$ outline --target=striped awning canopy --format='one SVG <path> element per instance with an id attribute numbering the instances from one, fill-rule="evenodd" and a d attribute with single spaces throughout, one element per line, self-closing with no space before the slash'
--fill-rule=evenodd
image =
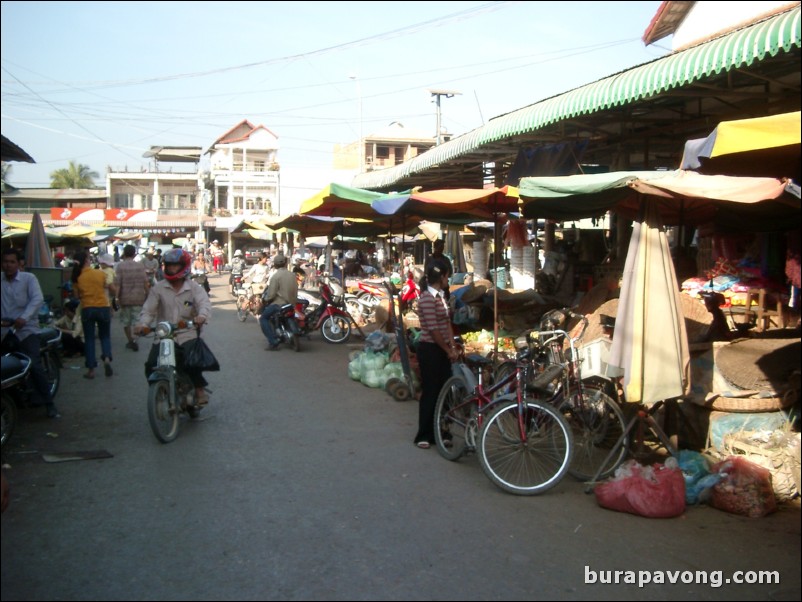
<path id="1" fill-rule="evenodd" d="M 800 6 L 698 45 L 638 66 L 492 119 L 485 125 L 436 147 L 406 162 L 391 168 L 360 174 L 353 179 L 352 186 L 382 191 L 420 185 L 426 187 L 481 187 L 482 178 L 507 174 L 520 148 L 570 140 L 589 140 L 583 162 L 600 164 L 616 168 L 615 161 L 652 168 L 658 166 L 673 168 L 678 167 L 685 139 L 709 134 L 711 125 L 723 120 L 772 114 L 772 106 L 785 106 L 785 110 L 797 110 L 800 105 Z M 535 88 L 532 81 L 524 78 L 518 85 Z M 767 91 L 766 81 L 776 84 Z M 503 182 L 515 185 L 517 180 Z"/>

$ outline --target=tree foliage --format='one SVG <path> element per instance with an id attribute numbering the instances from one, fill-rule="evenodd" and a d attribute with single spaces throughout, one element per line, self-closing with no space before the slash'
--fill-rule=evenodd
<path id="1" fill-rule="evenodd" d="M 80 164 L 74 161 L 70 161 L 68 168 L 64 168 L 53 171 L 50 175 L 51 179 L 51 188 L 66 189 L 74 189 L 91 188 L 95 187 L 94 178 L 100 177 L 98 173 L 90 170 L 88 166 Z"/>

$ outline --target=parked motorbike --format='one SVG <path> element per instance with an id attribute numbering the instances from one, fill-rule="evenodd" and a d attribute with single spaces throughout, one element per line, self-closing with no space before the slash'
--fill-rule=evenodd
<path id="1" fill-rule="evenodd" d="M 14 348 L 14 328 L 10 327 L 1 345 L 2 349 L 2 410 L 0 414 L 0 444 L 5 445 L 15 428 L 18 420 L 18 410 L 23 407 L 29 407 L 34 389 L 32 378 L 30 357 Z M 60 386 L 60 372 L 61 364 L 59 354 L 61 343 L 61 331 L 53 328 L 45 328 L 40 333 L 40 359 L 48 381 L 50 398 L 54 398 Z M 3 321 L 3 326 L 11 326 L 12 322 Z"/>
<path id="2" fill-rule="evenodd" d="M 351 315 L 358 324 L 366 324 L 374 319 L 376 310 L 382 301 L 389 297 L 381 282 L 377 285 L 368 281 L 358 281 L 356 294 L 345 294 L 345 303 L 348 310 Z"/>
<path id="3" fill-rule="evenodd" d="M 400 314 L 403 315 L 410 311 L 417 313 L 417 301 L 420 296 L 420 289 L 418 285 L 415 281 L 412 273 L 410 272 L 399 294 L 399 304 Z"/>
<path id="4" fill-rule="evenodd" d="M 344 292 L 341 285 L 334 279 L 324 275 L 319 281 L 319 289 L 321 300 L 320 304 L 313 309 L 307 308 L 303 317 L 299 322 L 300 334 L 306 335 L 319 328 L 324 339 L 330 343 L 344 343 L 349 340 L 351 332 L 351 323 L 353 319 L 344 306 Z"/>
<path id="5" fill-rule="evenodd" d="M 202 406 L 197 404 L 194 385 L 190 379 L 177 365 L 175 335 L 180 331 L 194 328 L 192 321 L 175 324 L 167 322 L 159 322 L 152 331 L 159 340 L 159 348 L 156 368 L 148 377 L 149 386 L 147 406 L 150 426 L 157 439 L 163 443 L 172 442 L 178 435 L 180 415 L 186 414 L 191 418 L 198 418 Z M 150 328 L 145 328 L 144 334 L 151 332 Z"/>

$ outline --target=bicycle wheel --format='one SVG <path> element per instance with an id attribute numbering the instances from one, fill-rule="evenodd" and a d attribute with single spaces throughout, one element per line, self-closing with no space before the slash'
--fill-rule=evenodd
<path id="1" fill-rule="evenodd" d="M 174 440 L 178 434 L 179 418 L 179 409 L 170 401 L 170 389 L 169 382 L 165 380 L 160 380 L 150 384 L 148 398 L 148 417 L 154 435 L 163 443 L 168 443 Z"/>
<path id="2" fill-rule="evenodd" d="M 321 327 L 321 332 L 324 339 L 330 343 L 345 343 L 349 339 L 351 332 L 351 326 L 350 322 L 346 317 L 338 315 L 330 315 L 323 323 Z"/>
<path id="3" fill-rule="evenodd" d="M 555 486 L 568 470 L 572 452 L 572 438 L 570 428 L 560 413 L 551 406 L 531 399 L 524 399 L 520 411 L 517 401 L 498 401 L 498 409 L 485 419 L 479 434 L 478 453 L 483 470 L 493 483 L 507 492 L 519 495 L 533 495 L 542 493 Z"/>
<path id="4" fill-rule="evenodd" d="M 236 304 L 237 312 L 237 317 L 241 322 L 245 322 L 248 316 L 249 310 L 249 303 L 248 298 L 242 295 L 238 297 Z"/>
<path id="5" fill-rule="evenodd" d="M 584 481 L 588 481 L 598 474 L 599 479 L 605 478 L 611 475 L 624 459 L 628 448 L 626 437 L 619 445 L 619 440 L 626 428 L 626 421 L 623 413 L 616 402 L 599 389 L 583 386 L 582 395 L 577 394 L 563 403 L 560 409 L 568 422 L 572 432 L 574 443 L 574 450 L 569 472 L 574 478 Z"/>
<path id="6" fill-rule="evenodd" d="M 439 394 L 434 413 L 434 430 L 436 447 L 441 456 L 450 461 L 456 461 L 470 450 L 475 449 L 475 430 L 477 410 L 477 404 L 467 387 L 464 379 L 459 376 L 452 376 L 444 384 Z"/>

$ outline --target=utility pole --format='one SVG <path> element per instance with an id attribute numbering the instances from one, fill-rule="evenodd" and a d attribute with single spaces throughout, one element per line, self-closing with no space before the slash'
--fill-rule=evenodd
<path id="1" fill-rule="evenodd" d="M 435 98 L 436 108 L 436 145 L 440 145 L 442 136 L 441 127 L 441 97 L 451 98 L 456 95 L 462 95 L 459 91 L 431 89 L 427 91 Z"/>

